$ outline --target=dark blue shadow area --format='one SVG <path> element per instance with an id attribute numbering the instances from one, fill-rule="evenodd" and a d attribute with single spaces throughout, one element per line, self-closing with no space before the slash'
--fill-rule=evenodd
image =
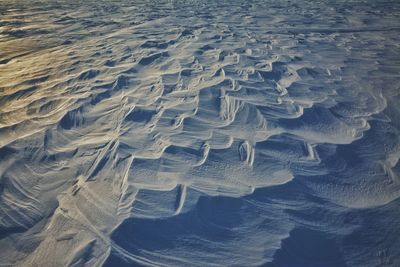
<path id="1" fill-rule="evenodd" d="M 265 265 L 265 267 L 345 267 L 347 266 L 340 251 L 338 244 L 333 240 L 328 237 L 325 233 L 304 228 L 297 228 L 290 232 L 290 236 L 286 239 L 282 241 L 282 245 L 281 247 L 274 256 L 273 262 Z"/>

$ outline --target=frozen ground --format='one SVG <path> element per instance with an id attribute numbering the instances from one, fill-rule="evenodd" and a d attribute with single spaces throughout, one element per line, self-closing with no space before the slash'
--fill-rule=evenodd
<path id="1" fill-rule="evenodd" d="M 400 1 L 32 1 L 1 1 L 0 5 L 0 266 L 200 266 L 333 267 L 400 266 Z"/>

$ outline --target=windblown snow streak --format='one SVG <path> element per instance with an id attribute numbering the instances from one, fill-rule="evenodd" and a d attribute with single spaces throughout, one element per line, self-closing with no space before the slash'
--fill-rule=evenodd
<path id="1" fill-rule="evenodd" d="M 400 1 L 391 1 L 46 1 L 0 1 L 0 266 L 287 266 L 291 267 L 400 266 L 400 132 Z"/>

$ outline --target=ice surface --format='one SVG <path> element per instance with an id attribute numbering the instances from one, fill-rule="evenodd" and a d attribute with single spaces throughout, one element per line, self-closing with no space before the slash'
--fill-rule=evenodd
<path id="1" fill-rule="evenodd" d="M 0 266 L 246 266 L 289 267 L 400 266 L 400 17 L 400 1 L 286 1 L 280 0 L 232 1 L 14 1 L 0 1 Z"/>

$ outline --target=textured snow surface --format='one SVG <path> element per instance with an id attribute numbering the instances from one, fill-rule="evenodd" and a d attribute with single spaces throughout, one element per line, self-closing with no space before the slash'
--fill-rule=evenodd
<path id="1" fill-rule="evenodd" d="M 333 267 L 350 266 L 400 266 L 400 1 L 37 1 L 4 1 L 0 2 L 0 266 L 200 266 Z"/>

